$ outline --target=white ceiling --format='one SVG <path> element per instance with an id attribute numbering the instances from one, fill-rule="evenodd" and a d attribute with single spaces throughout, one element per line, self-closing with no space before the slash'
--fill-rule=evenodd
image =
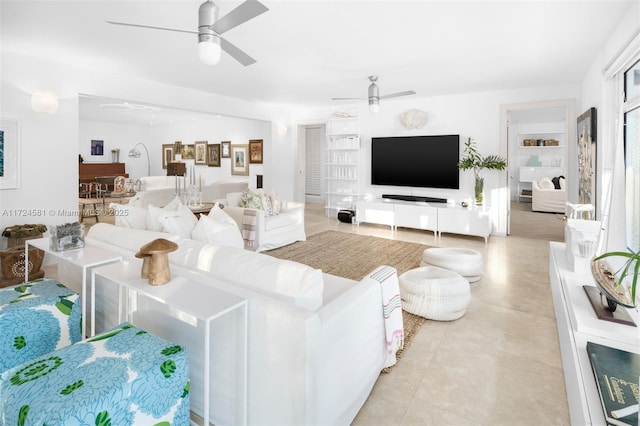
<path id="1" fill-rule="evenodd" d="M 414 89 L 421 96 L 579 83 L 596 55 L 634 0 L 510 1 L 394 1 L 260 0 L 271 10 L 224 34 L 225 38 L 255 58 L 257 63 L 245 68 L 224 53 L 219 65 L 206 66 L 197 60 L 197 39 L 195 35 L 110 25 L 105 20 L 196 30 L 199 0 L 170 1 L 166 0 L 102 0 L 62 1 L 0 0 L 2 49 L 14 49 L 35 55 L 46 55 L 84 67 L 101 69 L 256 102 L 291 103 L 306 105 L 341 105 L 331 97 L 366 97 L 369 75 L 379 75 L 380 95 Z M 220 16 L 224 16 L 242 1 L 218 1 Z"/>

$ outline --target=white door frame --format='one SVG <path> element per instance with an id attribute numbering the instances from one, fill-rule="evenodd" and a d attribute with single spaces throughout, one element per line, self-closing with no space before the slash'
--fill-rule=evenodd
<path id="1" fill-rule="evenodd" d="M 294 170 L 296 170 L 296 174 L 294 178 L 296 179 L 295 188 L 295 199 L 306 201 L 305 190 L 305 155 L 306 151 L 305 146 L 305 128 L 308 126 L 317 125 L 326 126 L 328 121 L 327 119 L 311 119 L 307 120 L 301 120 L 296 122 L 296 139 L 297 154 L 295 157 L 296 164 L 294 166 Z"/>
<path id="2" fill-rule="evenodd" d="M 572 142 L 576 140 L 575 99 L 563 99 L 561 100 L 543 101 L 508 104 L 501 105 L 500 110 L 500 155 L 509 160 L 509 129 L 511 112 L 538 109 L 553 108 L 557 108 L 561 107 L 565 109 L 566 148 L 567 192 L 567 198 L 569 201 L 569 195 L 571 190 L 576 183 L 576 177 L 574 171 L 575 166 L 573 153 L 575 148 Z M 505 188 L 505 193 L 500 198 L 500 203 L 506 205 L 499 209 L 498 228 L 504 230 L 508 236 L 510 232 L 511 204 L 509 167 L 507 167 L 507 174 L 500 174 L 499 183 L 499 188 Z"/>

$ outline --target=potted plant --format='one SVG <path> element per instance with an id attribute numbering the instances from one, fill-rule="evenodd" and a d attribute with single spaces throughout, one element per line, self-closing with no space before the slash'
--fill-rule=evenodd
<path id="1" fill-rule="evenodd" d="M 638 277 L 640 270 L 640 251 L 634 252 L 615 251 L 602 254 L 594 258 L 591 263 L 591 267 L 592 273 L 600 291 L 604 293 L 608 306 L 611 311 L 615 311 L 618 304 L 631 308 L 636 307 L 636 292 Z M 609 257 L 622 257 L 626 258 L 622 266 L 615 272 L 611 272 L 610 266 L 604 259 Z M 630 285 L 624 282 L 628 277 L 631 281 Z"/>
<path id="2" fill-rule="evenodd" d="M 481 156 L 477 149 L 476 142 L 469 137 L 465 143 L 465 148 L 463 152 L 463 158 L 458 164 L 459 169 L 464 170 L 473 169 L 475 180 L 475 205 L 483 205 L 483 198 L 484 178 L 480 177 L 480 173 L 483 169 L 496 170 L 504 170 L 507 164 L 506 160 L 496 155 L 491 155 L 484 157 Z"/>

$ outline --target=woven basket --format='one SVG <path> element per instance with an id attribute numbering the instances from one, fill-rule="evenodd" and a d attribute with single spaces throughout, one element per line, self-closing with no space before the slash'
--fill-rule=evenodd
<path id="1" fill-rule="evenodd" d="M 29 265 L 25 268 L 25 247 L 16 246 L 5 250 L 0 250 L 0 262 L 2 273 L 2 280 L 0 280 L 0 286 L 2 287 L 19 283 L 24 281 L 26 271 L 29 275 L 29 280 L 44 277 L 44 272 L 40 270 L 45 253 L 41 250 L 34 247 L 29 247 Z"/>

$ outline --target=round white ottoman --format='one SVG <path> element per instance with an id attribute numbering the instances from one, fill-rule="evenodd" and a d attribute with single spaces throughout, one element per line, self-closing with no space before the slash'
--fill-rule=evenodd
<path id="1" fill-rule="evenodd" d="M 421 266 L 426 266 L 431 265 L 451 270 L 461 275 L 470 282 L 478 281 L 482 275 L 483 265 L 482 256 L 478 251 L 464 248 L 429 248 L 423 251 L 423 258 L 421 262 Z"/>
<path id="2" fill-rule="evenodd" d="M 403 309 L 410 313 L 434 320 L 447 321 L 458 319 L 464 315 L 471 299 L 470 286 L 467 280 L 453 271 L 433 266 L 426 266 L 410 270 L 398 276 Z"/>

